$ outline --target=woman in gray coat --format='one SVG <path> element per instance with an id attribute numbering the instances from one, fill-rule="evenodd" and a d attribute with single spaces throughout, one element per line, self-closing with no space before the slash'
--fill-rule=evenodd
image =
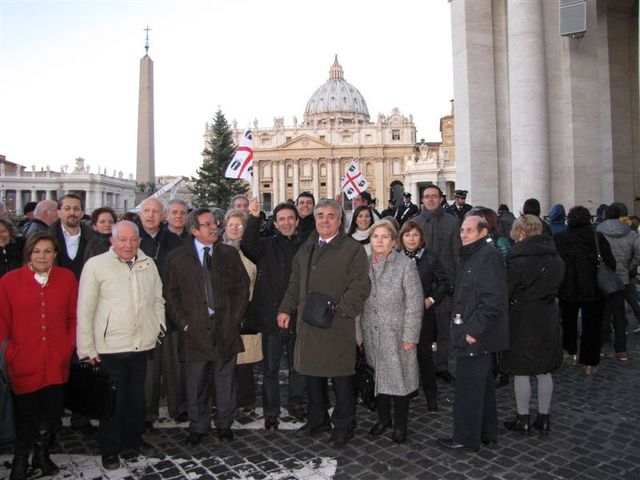
<path id="1" fill-rule="evenodd" d="M 378 421 L 369 432 L 373 437 L 382 434 L 391 424 L 391 403 L 394 403 L 394 429 L 392 440 L 398 444 L 406 440 L 409 403 L 409 395 L 419 388 L 419 374 L 416 349 L 420 334 L 423 308 L 423 299 L 420 280 L 415 262 L 395 249 L 397 237 L 397 232 L 390 222 L 382 219 L 371 227 L 371 250 L 369 274 L 372 285 L 371 293 L 364 306 L 357 330 L 359 344 L 364 344 L 367 361 L 375 370 L 375 385 L 377 400 Z"/>

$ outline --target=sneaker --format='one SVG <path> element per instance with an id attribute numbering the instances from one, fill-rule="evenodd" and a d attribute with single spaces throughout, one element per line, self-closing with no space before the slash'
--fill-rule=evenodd
<path id="1" fill-rule="evenodd" d="M 120 460 L 118 455 L 102 455 L 102 465 L 105 470 L 115 470 L 119 468 L 120 466 Z"/>

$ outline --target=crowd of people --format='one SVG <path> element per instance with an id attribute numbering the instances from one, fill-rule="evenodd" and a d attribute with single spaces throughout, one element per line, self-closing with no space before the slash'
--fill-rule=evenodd
<path id="1" fill-rule="evenodd" d="M 71 412 L 71 427 L 96 438 L 105 470 L 118 469 L 122 454 L 152 454 L 156 448 L 143 439 L 158 418 L 161 396 L 166 396 L 167 414 L 178 422 L 188 422 L 186 443 L 196 446 L 211 429 L 212 413 L 217 436 L 222 443 L 235 439 L 231 427 L 240 410 L 253 411 L 256 406 L 255 365 L 261 364 L 264 428 L 278 430 L 281 412 L 279 365 L 284 355 L 288 360 L 287 411 L 310 437 L 329 431 L 334 448 L 344 447 L 354 435 L 356 420 L 355 372 L 356 348 L 363 348 L 367 362 L 374 369 L 377 421 L 368 433 L 375 437 L 392 428 L 391 440 L 400 444 L 407 439 L 411 399 L 422 388 L 428 411 L 438 411 L 438 380 L 455 385 L 452 436 L 436 440 L 442 448 L 474 450 L 498 440 L 498 417 L 495 388 L 513 379 L 515 416 L 503 425 L 514 432 L 550 434 L 554 370 L 564 362 L 584 365 L 587 376 L 597 373 L 603 344 L 612 340 L 616 360 L 627 362 L 625 300 L 639 317 L 634 278 L 640 259 L 640 239 L 624 204 L 615 203 L 598 209 L 595 225 L 587 207 L 553 205 L 548 219 L 542 219 L 538 200 L 527 199 L 517 219 L 504 204 L 496 210 L 466 205 L 466 191 L 458 190 L 451 206 L 437 185 L 427 185 L 417 206 L 406 192 L 400 205 L 392 203 L 380 215 L 366 191 L 353 200 L 353 214 L 347 217 L 338 199 L 316 199 L 309 191 L 275 207 L 268 220 L 256 198 L 232 197 L 228 210 L 200 208 L 190 211 L 185 201 L 174 199 L 164 205 L 154 197 L 142 201 L 138 213 L 119 217 L 107 206 L 85 215 L 82 199 L 74 194 L 25 205 L 25 217 L 16 225 L 4 215 L 0 220 L 0 342 L 6 345 L 5 357 L 15 404 L 15 439 L 11 480 L 27 479 L 31 467 L 48 476 L 59 471 L 49 455 L 64 407 L 65 387 L 72 362 L 96 365 L 118 383 L 114 413 L 96 428 L 79 412 Z M 598 288 L 598 269 L 601 262 L 617 273 L 624 288 L 607 296 Z M 531 380 L 537 379 L 537 414 L 533 422 L 530 414 Z M 329 381 L 335 395 L 330 416 Z"/>

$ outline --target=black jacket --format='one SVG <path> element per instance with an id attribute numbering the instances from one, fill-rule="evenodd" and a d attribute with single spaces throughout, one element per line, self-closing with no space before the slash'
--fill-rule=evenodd
<path id="1" fill-rule="evenodd" d="M 81 234 L 77 254 L 73 260 L 68 256 L 66 244 L 61 224 L 61 220 L 57 219 L 50 227 L 50 233 L 55 237 L 58 251 L 56 258 L 56 264 L 72 271 L 79 282 L 80 277 L 85 261 L 85 250 L 89 242 L 94 235 L 93 229 L 80 221 L 80 230 Z"/>
<path id="2" fill-rule="evenodd" d="M 403 202 L 398 208 L 395 214 L 395 218 L 401 226 L 408 220 L 420 213 L 419 207 L 416 204 L 410 203 L 406 206 Z"/>
<path id="3" fill-rule="evenodd" d="M 138 219 L 137 223 L 139 230 L 141 240 L 139 248 L 150 258 L 154 260 L 162 281 L 165 282 L 165 268 L 167 256 L 170 251 L 183 245 L 183 241 L 174 233 L 169 230 L 166 226 L 161 224 L 160 228 L 155 237 L 152 237 L 144 228 Z"/>
<path id="4" fill-rule="evenodd" d="M 443 267 L 436 254 L 430 251 L 425 249 L 421 255 L 413 257 L 416 262 L 423 292 L 424 298 L 430 297 L 434 299 L 436 306 L 445 297 L 450 290 L 450 284 L 446 272 Z M 434 306 L 429 309 L 424 311 L 423 319 L 429 318 L 435 315 Z"/>
<path id="5" fill-rule="evenodd" d="M 447 206 L 445 209 L 446 212 L 454 216 L 459 220 L 460 224 L 464 221 L 465 216 L 473 207 L 470 205 L 465 203 L 461 209 L 455 202 L 452 204 Z"/>
<path id="6" fill-rule="evenodd" d="M 302 245 L 316 229 L 315 226 L 315 219 L 313 214 L 311 214 L 306 217 L 299 220 L 297 231 L 297 237 Z"/>
<path id="7" fill-rule="evenodd" d="M 588 302 L 604 300 L 597 287 L 597 254 L 594 231 L 591 224 L 570 228 L 557 234 L 554 238 L 558 253 L 565 262 L 565 275 L 558 296 L 562 300 L 576 302 Z M 615 271 L 616 263 L 611 251 L 610 246 L 605 237 L 597 232 L 601 253 L 603 260 L 611 269 Z"/>
<path id="8" fill-rule="evenodd" d="M 423 229 L 425 239 L 426 247 L 430 250 L 437 254 L 438 258 L 442 264 L 446 271 L 450 282 L 453 286 L 456 276 L 456 271 L 460 261 L 459 251 L 461 246 L 460 231 L 460 224 L 454 216 L 445 213 L 443 209 L 438 208 L 435 212 L 431 213 L 424 210 L 417 216 L 413 218 Z"/>
<path id="9" fill-rule="evenodd" d="M 456 280 L 452 311 L 452 315 L 461 314 L 463 324 L 458 325 L 451 321 L 451 344 L 456 356 L 470 356 L 507 350 L 509 346 L 508 311 L 508 294 L 504 261 L 498 250 L 491 245 L 491 241 L 487 236 L 463 247 L 460 251 L 461 263 Z M 470 346 L 465 339 L 467 334 L 478 341 Z"/>
<path id="10" fill-rule="evenodd" d="M 23 265 L 23 250 L 25 242 L 24 238 L 20 237 L 16 237 L 4 247 L 0 247 L 0 278 L 6 273 L 11 270 L 17 269 Z"/>
<path id="11" fill-rule="evenodd" d="M 547 235 L 536 235 L 514 244 L 506 258 L 506 266 L 510 305 L 509 312 L 510 350 L 501 354 L 501 366 L 503 371 L 518 375 L 534 375 L 547 373 L 559 367 L 562 362 L 562 344 L 559 312 L 556 301 L 556 297 L 564 276 L 564 262 L 557 253 L 553 239 Z"/>
<path id="12" fill-rule="evenodd" d="M 261 220 L 253 216 L 249 216 L 246 229 L 241 242 L 240 247 L 247 258 L 256 264 L 257 272 L 252 299 L 248 309 L 247 320 L 247 326 L 266 333 L 278 333 L 279 329 L 276 319 L 278 307 L 288 286 L 293 258 L 301 245 L 300 239 L 295 236 L 289 239 L 277 231 L 275 237 L 261 237 L 259 232 Z"/>

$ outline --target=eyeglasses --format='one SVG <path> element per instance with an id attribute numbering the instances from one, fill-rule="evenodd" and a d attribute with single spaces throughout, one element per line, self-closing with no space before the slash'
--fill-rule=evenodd
<path id="1" fill-rule="evenodd" d="M 81 212 L 83 208 L 79 207 L 73 207 L 66 205 L 68 206 L 61 207 L 60 209 L 66 212 L 71 212 L 69 211 L 77 212 Z"/>
<path id="2" fill-rule="evenodd" d="M 243 229 L 244 227 L 244 225 L 242 224 L 228 224 L 227 227 L 229 229 Z"/>
<path id="3" fill-rule="evenodd" d="M 206 222 L 198 224 L 198 228 L 203 227 L 210 228 L 216 226 L 214 227 L 219 227 L 218 222 Z"/>

